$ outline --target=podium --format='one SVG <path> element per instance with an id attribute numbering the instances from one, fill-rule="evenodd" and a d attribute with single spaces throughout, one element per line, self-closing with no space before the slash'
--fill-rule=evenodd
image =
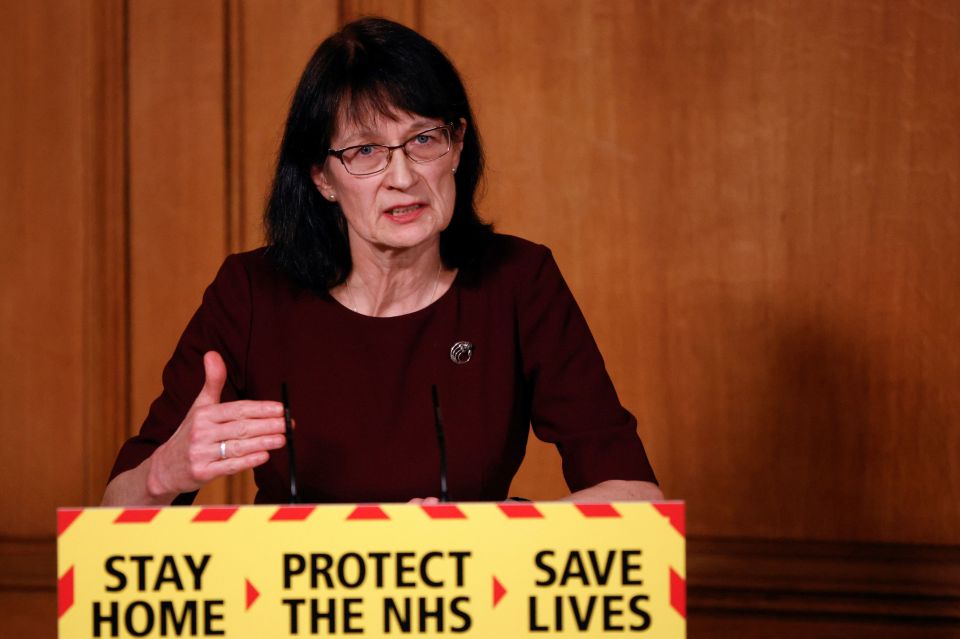
<path id="1" fill-rule="evenodd" d="M 482 637 L 486 638 L 636 636 L 674 638 L 686 636 L 684 506 L 683 502 L 625 502 L 594 504 L 504 502 L 424 505 L 392 504 L 58 509 L 58 635 L 63 638 L 102 637 Z"/>

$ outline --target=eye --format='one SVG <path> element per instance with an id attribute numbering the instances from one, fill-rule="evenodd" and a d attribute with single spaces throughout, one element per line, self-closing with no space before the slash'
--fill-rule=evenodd
<path id="1" fill-rule="evenodd" d="M 363 145 L 356 148 L 356 154 L 360 156 L 368 156 L 373 154 L 375 150 L 373 145 Z"/>
<path id="2" fill-rule="evenodd" d="M 425 132 L 419 134 L 414 138 L 414 142 L 418 145 L 424 145 L 429 144 L 435 141 L 436 137 L 433 132 Z"/>

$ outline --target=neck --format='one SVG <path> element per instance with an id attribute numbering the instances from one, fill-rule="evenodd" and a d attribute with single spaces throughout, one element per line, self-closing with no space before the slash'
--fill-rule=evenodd
<path id="1" fill-rule="evenodd" d="M 432 246 L 391 253 L 359 252 L 353 255 L 353 268 L 345 283 L 331 291 L 335 298 L 350 309 L 367 316 L 386 317 L 407 314 L 423 308 L 434 302 L 447 288 L 447 280 L 450 274 L 443 271 L 438 242 Z"/>

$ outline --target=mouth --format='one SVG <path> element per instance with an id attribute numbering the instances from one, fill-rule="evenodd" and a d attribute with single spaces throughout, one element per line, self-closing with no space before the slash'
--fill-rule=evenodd
<path id="1" fill-rule="evenodd" d="M 425 209 L 424 203 L 412 203 L 414 204 L 392 207 L 383 212 L 390 220 L 397 222 L 407 222 L 412 221 L 418 217 Z"/>

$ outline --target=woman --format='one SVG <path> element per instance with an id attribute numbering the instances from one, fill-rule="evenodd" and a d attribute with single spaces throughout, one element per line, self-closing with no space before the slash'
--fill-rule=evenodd
<path id="1" fill-rule="evenodd" d="M 620 405 L 585 321 L 546 248 L 496 233 L 480 220 L 473 205 L 484 162 L 474 120 L 459 74 L 436 46 L 409 28 L 381 19 L 365 19 L 350 24 L 321 44 L 303 73 L 288 117 L 267 215 L 268 248 L 228 257 L 164 370 L 164 388 L 141 429 L 121 450 L 104 497 L 104 505 L 189 503 L 197 489 L 216 477 L 254 468 L 259 502 L 287 502 L 289 481 L 280 388 L 288 385 L 295 429 L 300 499 L 313 502 L 434 501 L 439 489 L 440 455 L 435 432 L 431 387 L 436 385 L 444 417 L 450 497 L 457 500 L 503 500 L 524 453 L 529 423 L 540 438 L 558 444 L 572 500 L 655 499 L 662 497 L 638 437 L 634 418 Z"/>

